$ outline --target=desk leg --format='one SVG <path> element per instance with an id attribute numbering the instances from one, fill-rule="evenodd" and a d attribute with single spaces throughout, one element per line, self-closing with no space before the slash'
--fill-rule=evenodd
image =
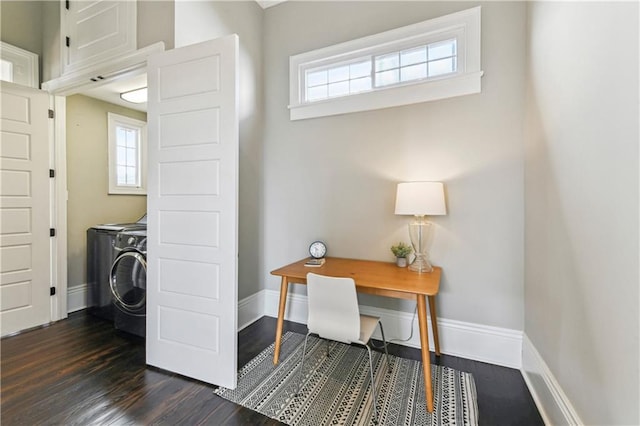
<path id="1" fill-rule="evenodd" d="M 424 295 L 417 295 L 418 316 L 422 357 L 424 377 L 427 409 L 429 413 L 433 412 L 433 395 L 432 391 L 431 368 L 429 346 L 428 333 L 426 300 Z"/>
<path id="2" fill-rule="evenodd" d="M 285 313 L 286 301 L 288 289 L 288 282 L 287 277 L 283 276 L 281 283 L 280 296 L 278 316 L 277 323 L 275 341 L 274 355 L 273 362 L 274 365 L 278 364 L 279 360 L 280 351 L 282 334 L 283 324 Z"/>
<path id="3" fill-rule="evenodd" d="M 439 336 L 438 332 L 437 319 L 435 303 L 435 296 L 428 296 L 429 306 L 430 317 L 431 317 L 432 330 L 434 338 L 435 352 L 436 356 L 440 356 Z"/>

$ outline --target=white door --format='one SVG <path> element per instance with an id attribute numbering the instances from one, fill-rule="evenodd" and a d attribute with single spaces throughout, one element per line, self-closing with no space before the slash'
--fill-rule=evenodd
<path id="1" fill-rule="evenodd" d="M 147 280 L 147 364 L 210 383 L 232 388 L 236 386 L 237 362 L 237 275 L 238 107 L 237 65 L 238 61 L 238 37 L 234 35 L 152 55 L 148 61 L 148 271 Z"/>
<path id="2" fill-rule="evenodd" d="M 61 3 L 61 29 L 66 51 L 66 55 L 64 63 L 65 72 L 89 66 L 99 61 L 124 53 L 133 51 L 137 48 L 136 37 L 136 1 L 72 0 Z"/>
<path id="3" fill-rule="evenodd" d="M 0 112 L 0 304 L 1 335 L 5 335 L 46 323 L 50 321 L 50 300 L 49 171 L 48 111 L 49 98 L 47 93 L 11 83 L 0 82 L 1 107 Z"/>

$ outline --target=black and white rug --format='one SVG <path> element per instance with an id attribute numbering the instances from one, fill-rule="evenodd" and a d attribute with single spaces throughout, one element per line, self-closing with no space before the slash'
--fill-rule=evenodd
<path id="1" fill-rule="evenodd" d="M 368 358 L 366 349 L 330 341 L 330 357 L 326 359 L 326 341 L 311 336 L 308 343 L 303 375 L 298 375 L 304 335 L 288 332 L 283 335 L 279 365 L 273 366 L 273 344 L 262 352 L 241 369 L 238 374 L 238 385 L 236 389 L 217 388 L 214 393 L 228 400 L 290 425 L 373 425 L 374 410 L 372 404 Z M 426 408 L 422 362 L 390 356 L 391 371 L 388 371 L 384 355 L 377 351 L 373 351 L 375 382 L 380 425 L 477 425 L 478 415 L 475 384 L 472 375 L 446 367 L 432 365 L 432 375 L 434 399 L 434 411 L 430 415 Z M 296 397 L 300 381 L 300 376 L 303 383 L 301 395 Z"/>

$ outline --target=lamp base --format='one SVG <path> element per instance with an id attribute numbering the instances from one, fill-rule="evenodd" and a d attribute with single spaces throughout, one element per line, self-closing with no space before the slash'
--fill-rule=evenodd
<path id="1" fill-rule="evenodd" d="M 426 273 L 431 272 L 433 268 L 430 262 L 425 257 L 420 254 L 418 254 L 415 259 L 413 263 L 409 266 L 409 270 L 421 273 L 422 272 Z"/>
<path id="2" fill-rule="evenodd" d="M 429 260 L 428 251 L 431 244 L 432 230 L 432 224 L 425 220 L 424 216 L 416 216 L 414 221 L 409 224 L 409 232 L 414 252 L 416 256 L 409 268 L 411 271 L 420 272 L 431 272 L 433 269 Z"/>

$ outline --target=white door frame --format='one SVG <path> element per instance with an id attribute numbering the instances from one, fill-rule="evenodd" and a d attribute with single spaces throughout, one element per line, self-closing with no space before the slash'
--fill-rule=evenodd
<path id="1" fill-rule="evenodd" d="M 55 175 L 52 199 L 55 203 L 51 211 L 51 226 L 56 229 L 56 236 L 52 248 L 51 268 L 52 272 L 52 282 L 56 287 L 56 295 L 52 296 L 51 309 L 52 314 L 51 321 L 56 321 L 67 317 L 68 286 L 67 281 L 67 204 L 68 198 L 67 181 L 66 146 L 66 97 L 107 82 L 111 79 L 125 78 L 146 66 L 146 58 L 153 53 L 164 51 L 164 42 L 159 42 L 127 54 L 122 55 L 112 60 L 96 64 L 43 83 L 42 88 L 51 94 L 50 108 L 54 110 L 53 124 L 50 128 L 50 139 L 54 145 L 52 167 L 55 171 Z M 106 79 L 100 82 L 92 82 L 89 77 L 102 74 Z"/>
<path id="2" fill-rule="evenodd" d="M 50 159 L 50 168 L 55 171 L 55 177 L 51 185 L 52 195 L 51 199 L 52 203 L 50 215 L 51 227 L 56 229 L 56 236 L 52 238 L 51 257 L 51 280 L 52 286 L 56 287 L 56 294 L 51 297 L 51 322 L 67 318 L 67 302 L 68 294 L 67 271 L 67 203 L 68 199 L 66 153 L 66 96 L 52 96 L 50 98 L 50 107 L 54 112 L 54 118 L 50 124 L 49 134 L 52 147 Z"/>

